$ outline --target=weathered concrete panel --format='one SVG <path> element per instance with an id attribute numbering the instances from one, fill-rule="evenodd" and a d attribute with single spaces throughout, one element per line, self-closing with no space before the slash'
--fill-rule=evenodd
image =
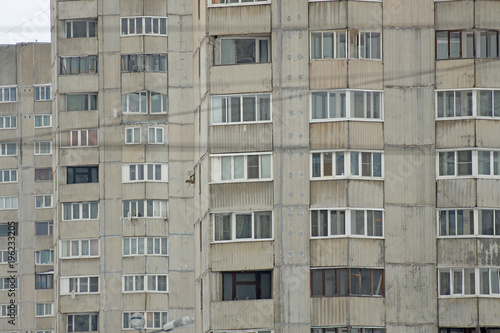
<path id="1" fill-rule="evenodd" d="M 320 180 L 318 181 L 310 181 L 310 204 L 311 208 L 341 207 L 347 207 L 347 188 L 348 180 Z"/>
<path id="2" fill-rule="evenodd" d="M 281 64 L 281 66 L 273 66 L 273 78 L 274 82 L 278 82 L 284 88 L 309 87 L 309 60 L 309 33 L 306 27 L 302 28 L 294 26 L 290 31 L 282 32 L 278 30 L 272 32 L 272 41 L 274 41 L 272 57 L 272 62 L 276 64 Z"/>
<path id="3" fill-rule="evenodd" d="M 477 261 L 477 265 L 481 267 L 481 266 L 492 267 L 496 267 L 500 266 L 500 240 L 493 238 L 477 238 L 477 252 L 478 256 Z"/>
<path id="4" fill-rule="evenodd" d="M 0 45 L 0 63 L 5 64 L 10 64 L 2 67 L 2 75 L 0 75 L 0 85 L 17 85 L 17 53 L 16 55 L 17 50 L 16 45 Z"/>
<path id="5" fill-rule="evenodd" d="M 144 15 L 147 16 L 159 16 L 166 17 L 167 15 L 167 8 L 168 10 L 167 1 L 165 0 L 150 0 L 152 1 L 145 2 L 144 5 Z"/>
<path id="6" fill-rule="evenodd" d="M 437 180 L 436 184 L 437 192 L 437 208 L 460 207 L 476 207 L 477 187 L 476 179 L 450 179 L 448 180 Z"/>
<path id="7" fill-rule="evenodd" d="M 348 133 L 349 133 L 348 127 L 350 123 L 346 121 L 340 121 L 336 122 L 324 122 L 310 123 L 310 146 L 311 150 L 341 149 L 346 149 L 350 147 L 348 141 L 349 137 Z"/>
<path id="8" fill-rule="evenodd" d="M 128 93 L 146 90 L 145 85 L 145 74 L 147 73 L 141 72 L 136 72 L 132 73 L 121 73 L 122 94 L 126 94 Z"/>
<path id="9" fill-rule="evenodd" d="M 348 23 L 348 27 L 352 29 L 358 29 L 362 30 L 375 29 L 381 30 L 382 28 L 383 11 L 382 10 L 382 3 L 359 2 L 357 1 L 348 1 L 347 7 Z"/>
<path id="10" fill-rule="evenodd" d="M 79 128 L 97 128 L 99 124 L 98 111 L 72 111 L 68 112 L 59 112 L 59 125 L 61 131 Z"/>
<path id="11" fill-rule="evenodd" d="M 140 16 L 144 15 L 144 4 L 141 2 L 133 0 L 121 0 L 120 3 L 120 13 L 123 17 L 132 16 Z"/>
<path id="12" fill-rule="evenodd" d="M 100 264 L 102 268 L 106 271 L 112 272 L 116 272 L 122 270 L 122 264 L 121 260 L 116 260 L 118 254 L 122 253 L 122 236 L 109 236 L 105 238 L 105 247 L 106 251 L 104 251 L 104 246 L 101 246 L 101 250 L 100 253 L 101 257 L 104 257 L 104 262 Z M 157 273 L 148 271 L 148 273 L 153 273 L 151 274 Z M 103 289 L 104 284 L 101 284 L 101 285 Z M 108 232 L 112 230 L 106 230 Z"/>
<path id="13" fill-rule="evenodd" d="M 81 239 L 90 238 L 99 238 L 99 220 L 92 220 L 90 221 L 61 221 L 59 224 L 59 235 L 61 239 L 70 239 L 76 235 Z M 61 208 L 58 213 L 62 215 Z"/>
<path id="14" fill-rule="evenodd" d="M 348 184 L 348 206 L 353 207 L 358 207 L 383 208 L 384 206 L 384 181 L 360 180 L 350 180 Z"/>
<path id="15" fill-rule="evenodd" d="M 436 258 L 436 251 L 435 247 L 436 241 L 436 211 L 434 205 L 424 206 L 402 206 L 386 205 L 384 217 L 385 237 L 385 257 L 388 262 L 413 263 L 430 262 L 434 262 Z"/>
<path id="16" fill-rule="evenodd" d="M 310 268 L 309 264 L 305 264 L 301 265 L 290 265 L 282 266 L 279 272 L 280 276 L 280 281 L 273 281 L 275 287 L 277 282 L 280 282 L 279 291 L 279 295 L 275 290 L 279 288 L 274 288 L 274 297 L 279 300 L 279 305 L 274 307 L 277 314 L 279 313 L 282 321 L 288 323 L 307 323 L 310 319 L 310 315 L 308 311 L 304 311 L 310 299 L 310 290 L 308 286 L 310 286 Z M 289 254 L 285 254 L 285 256 L 289 256 Z M 288 309 L 285 311 L 282 309 Z M 276 272 L 274 276 L 276 277 Z"/>
<path id="17" fill-rule="evenodd" d="M 429 86 L 434 82 L 435 46 L 435 33 L 433 28 L 418 28 L 416 29 L 385 29 L 384 32 L 383 48 L 384 52 L 383 56 L 384 60 L 384 79 L 372 78 L 388 86 Z M 406 2 L 415 3 L 415 6 L 424 7 L 432 4 L 431 2 L 404 0 Z M 406 12 L 412 15 L 424 12 L 419 10 L 414 12 Z M 432 19 L 432 15 L 428 18 Z"/>
<path id="18" fill-rule="evenodd" d="M 273 241 L 261 241 L 259 242 L 246 242 L 224 243 L 211 243 L 211 266 L 212 271 L 221 271 L 240 270 L 244 271 L 249 270 L 273 270 L 274 260 Z"/>
<path id="19" fill-rule="evenodd" d="M 97 17 L 97 10 L 98 6 L 97 4 L 97 0 L 87 0 L 85 1 L 69 1 L 61 2 L 57 4 L 58 12 L 58 16 L 59 20 L 89 18 Z"/>
<path id="20" fill-rule="evenodd" d="M 126 54 L 133 54 L 146 52 L 144 50 L 144 42 L 145 36 L 138 35 L 140 36 L 127 36 L 121 37 L 120 42 L 120 49 L 121 53 Z M 162 53 L 166 51 L 164 49 L 164 51 Z"/>
<path id="21" fill-rule="evenodd" d="M 109 16 L 105 16 L 99 17 L 103 21 L 98 21 L 98 27 L 100 23 L 107 28 L 103 29 L 99 32 L 99 39 L 98 37 L 99 45 L 99 50 L 102 52 L 120 52 L 120 44 L 121 40 L 120 33 L 120 16 L 118 15 Z M 110 5 L 111 1 L 109 1 L 103 4 L 103 8 Z M 115 4 L 115 9 L 118 8 Z"/>
<path id="22" fill-rule="evenodd" d="M 435 125 L 434 100 L 435 93 L 432 87 L 392 88 L 385 87 L 384 92 L 384 139 L 386 144 L 391 145 L 432 144 L 435 142 Z"/>
<path id="23" fill-rule="evenodd" d="M 275 257 L 281 260 L 283 267 L 288 267 L 297 266 L 309 268 L 310 248 L 308 235 L 310 227 L 309 208 L 307 204 L 301 205 L 297 204 L 293 204 L 289 206 L 279 206 L 275 210 L 275 230 L 280 230 L 280 233 L 275 237 L 276 241 L 280 241 L 279 246 L 275 246 Z"/>
<path id="24" fill-rule="evenodd" d="M 485 326 L 496 327 L 500 326 L 500 319 L 498 315 L 500 308 L 499 304 L 498 299 L 488 298 L 478 298 L 479 307 L 478 305 L 478 311 L 480 315 L 480 319 L 479 319 L 481 326 Z"/>
<path id="25" fill-rule="evenodd" d="M 308 169 L 310 161 L 309 158 L 308 149 L 301 149 L 297 148 L 293 149 L 287 149 L 283 151 L 281 155 L 277 154 L 274 154 L 274 160 L 280 163 L 275 162 L 273 166 L 274 167 L 273 174 L 275 179 L 281 179 L 280 187 L 275 189 L 275 197 L 278 198 L 282 195 L 286 198 L 286 203 L 281 203 L 288 205 L 302 205 L 307 204 L 309 196 L 309 184 Z M 286 181 L 287 178 L 291 181 Z"/>
<path id="26" fill-rule="evenodd" d="M 351 325 L 376 326 L 385 326 L 385 315 L 386 310 L 385 303 L 385 298 L 381 297 L 351 297 L 349 301 L 349 313 L 350 317 L 349 321 Z"/>
<path id="27" fill-rule="evenodd" d="M 349 238 L 327 238 L 323 239 L 310 239 L 310 263 L 311 267 L 329 267 L 348 266 L 349 262 Z"/>
<path id="28" fill-rule="evenodd" d="M 385 154 L 385 202 L 405 205 L 409 203 L 424 205 L 435 205 L 435 155 L 433 146 L 428 147 L 422 146 L 418 147 L 404 147 L 398 148 L 394 147 L 386 147 Z"/>
<path id="29" fill-rule="evenodd" d="M 123 274 L 144 274 L 145 268 L 146 256 L 135 256 L 131 257 L 123 257 Z"/>
<path id="30" fill-rule="evenodd" d="M 498 18 L 500 14 L 500 3 L 496 1 L 480 0 L 475 2 L 474 12 L 475 16 L 475 27 L 485 29 L 498 29 Z M 489 326 L 491 324 L 488 322 Z"/>
<path id="31" fill-rule="evenodd" d="M 51 54 L 50 43 L 39 43 L 34 45 L 35 51 L 35 60 L 34 58 L 35 69 L 33 74 L 34 76 L 34 84 L 44 84 L 52 82 L 51 63 Z"/>
<path id="32" fill-rule="evenodd" d="M 476 147 L 476 120 L 458 120 L 436 121 L 436 149 L 442 148 L 471 147 Z"/>
<path id="33" fill-rule="evenodd" d="M 58 51 L 61 55 L 68 56 L 75 56 L 94 55 L 98 53 L 97 41 L 97 37 L 90 37 L 88 38 L 64 38 L 58 39 Z"/>
<path id="34" fill-rule="evenodd" d="M 100 295 L 78 295 L 73 299 L 69 296 L 59 296 L 59 310 L 63 313 L 68 312 L 66 313 L 78 312 L 82 313 L 89 312 L 98 312 L 100 307 Z"/>
<path id="35" fill-rule="evenodd" d="M 152 36 L 144 36 L 144 52 L 153 54 L 158 53 L 165 53 L 168 48 L 168 38 L 164 37 Z M 169 57 L 169 63 L 173 63 L 171 61 L 171 55 L 173 54 L 169 54 L 168 59 Z M 186 65 L 182 67 L 185 71 L 189 71 L 189 68 L 184 68 L 187 66 Z M 193 57 L 189 53 L 190 58 Z M 173 69 L 169 69 L 170 71 Z"/>
<path id="36" fill-rule="evenodd" d="M 168 184 L 162 183 L 147 182 L 145 188 L 146 186 L 146 193 L 145 198 L 163 199 L 166 200 L 169 198 L 169 189 Z M 185 186 L 185 183 L 181 184 Z"/>
<path id="37" fill-rule="evenodd" d="M 383 89 L 384 83 L 384 64 L 382 61 L 374 60 L 358 60 L 352 59 L 348 61 L 349 70 L 348 79 L 348 84 L 350 88 L 365 89 Z"/>
<path id="38" fill-rule="evenodd" d="M 487 88 L 491 89 L 492 88 L 500 88 L 500 83 L 497 79 L 500 75 L 500 64 L 497 59 L 477 59 L 475 63 L 476 64 L 475 68 L 476 72 L 476 83 L 475 87 Z"/>
<path id="39" fill-rule="evenodd" d="M 383 20 L 384 26 L 416 27 L 430 26 L 434 27 L 434 3 L 431 1 L 398 0 L 385 0 L 383 7 Z"/>
<path id="40" fill-rule="evenodd" d="M 59 197 L 64 198 L 64 200 L 69 202 L 86 201 L 99 201 L 99 183 L 87 183 L 83 184 L 71 184 L 69 185 L 63 184 L 59 186 Z M 65 179 L 65 174 L 63 171 Z"/>
<path id="41" fill-rule="evenodd" d="M 183 313 L 189 308 L 193 307 L 193 299 L 195 299 L 195 290 L 193 287 L 193 281 L 195 281 L 193 272 L 173 272 L 169 274 L 169 293 L 168 297 L 172 300 L 171 301 L 175 306 L 180 308 Z M 157 295 L 160 296 L 156 299 L 156 303 L 159 309 L 165 309 L 165 305 L 162 304 L 162 300 L 165 296 L 161 295 Z M 174 317 L 179 319 L 181 315 Z"/>
<path id="42" fill-rule="evenodd" d="M 176 148 L 194 147 L 194 124 L 174 124 L 170 123 L 168 127 L 170 135 L 169 138 L 170 142 L 169 143 L 170 147 L 169 152 L 169 161 L 189 161 L 194 159 L 194 151 L 191 149 L 182 149 Z"/>
<path id="43" fill-rule="evenodd" d="M 384 149 L 384 123 L 380 122 L 364 122 L 351 121 L 349 124 L 349 144 L 351 149 Z"/>
<path id="44" fill-rule="evenodd" d="M 103 88 L 106 89 L 115 88 L 120 88 L 120 65 L 119 67 L 120 59 L 120 52 L 113 52 L 111 53 L 105 53 L 101 54 L 100 60 L 102 63 L 104 68 L 106 68 L 106 74 L 103 79 Z"/>
<path id="45" fill-rule="evenodd" d="M 71 93 L 92 92 L 97 91 L 98 85 L 98 75 L 86 74 L 80 75 L 61 75 L 57 77 L 58 83 L 59 94 Z"/>
<path id="46" fill-rule="evenodd" d="M 500 180 L 496 179 L 477 179 L 476 183 L 477 185 L 477 207 L 498 207 L 498 203 L 500 202 Z"/>
<path id="47" fill-rule="evenodd" d="M 311 326 L 328 326 L 334 323 L 340 325 L 348 325 L 349 311 L 349 304 L 350 298 L 344 297 L 311 297 L 310 302 Z"/>
<path id="48" fill-rule="evenodd" d="M 254 300 L 232 301 L 211 302 L 211 326 L 213 330 L 236 329 L 247 329 L 257 327 L 274 327 L 274 310 L 273 312 L 274 302 L 273 298 L 268 300 Z"/>
<path id="49" fill-rule="evenodd" d="M 469 267 L 476 266 L 477 254 L 477 248 L 476 239 L 472 238 L 463 238 L 459 239 L 451 237 L 453 238 L 439 239 L 437 241 L 437 265 L 445 267 Z"/>
<path id="50" fill-rule="evenodd" d="M 191 52 L 188 54 L 192 57 L 193 41 L 196 35 L 187 33 L 182 34 L 177 30 L 186 29 L 193 30 L 193 20 L 191 16 L 169 14 L 168 19 L 168 24 L 171 30 L 170 30 L 168 38 L 168 42 L 171 46 L 172 49 L 168 52 L 174 51 L 181 52 L 186 51 Z M 165 52 L 164 49 L 161 53 Z M 196 66 L 196 63 L 192 64 Z M 153 40 L 157 40 L 152 38 L 151 38 Z"/>
<path id="51" fill-rule="evenodd" d="M 209 126 L 209 146 L 212 153 L 259 151 L 268 151 L 272 150 L 273 140 L 273 123 L 266 123 L 264 124 L 239 124 L 219 126 Z"/>
<path id="52" fill-rule="evenodd" d="M 408 333 L 422 333 L 437 332 L 438 328 L 437 322 L 436 324 L 410 324 L 412 325 L 404 324 L 392 323 L 386 322 L 385 326 L 387 330 L 387 332 Z"/>
<path id="53" fill-rule="evenodd" d="M 259 5 L 257 6 L 236 6 L 216 8 L 208 8 L 208 18 L 207 23 L 209 35 L 234 35 L 262 33 L 269 33 L 271 30 L 271 6 L 267 5 Z"/>
<path id="54" fill-rule="evenodd" d="M 477 119 L 475 122 L 475 126 L 476 142 L 475 146 L 483 148 L 499 148 L 499 136 L 498 132 L 499 128 L 498 120 L 487 120 Z"/>
<path id="55" fill-rule="evenodd" d="M 257 64 L 244 64 L 224 66 L 212 66 L 210 69 L 210 90 L 212 94 L 226 94 L 246 92 L 244 93 L 272 91 L 272 63 L 259 63 Z"/>
<path id="56" fill-rule="evenodd" d="M 329 59 L 327 60 L 312 60 L 309 64 L 309 83 L 310 89 L 325 89 L 346 88 L 347 86 L 348 71 L 347 60 L 337 59 Z"/>
<path id="57" fill-rule="evenodd" d="M 146 145 L 122 145 L 122 163 L 131 163 L 133 162 L 138 163 L 142 163 L 146 162 Z M 144 140 L 147 140 L 147 131 L 144 130 L 144 128 L 141 128 L 141 142 L 144 142 Z"/>
<path id="58" fill-rule="evenodd" d="M 438 300 L 438 307 L 439 311 L 438 316 L 439 325 L 442 327 L 475 327 L 479 324 L 478 315 L 478 298 L 443 298 Z M 481 312 L 481 318 L 484 314 L 490 310 Z"/>
<path id="59" fill-rule="evenodd" d="M 195 249 L 192 235 L 174 235 L 170 234 L 169 239 L 169 244 L 171 249 L 176 249 L 171 252 L 172 254 L 169 258 L 169 271 L 187 271 L 194 270 L 194 263 L 192 259 L 194 256 Z M 162 235 L 167 235 L 167 228 L 165 228 L 165 233 Z M 167 225 L 165 222 L 165 226 Z"/>
<path id="60" fill-rule="evenodd" d="M 409 324 L 416 323 L 435 323 L 437 302 L 436 296 L 437 290 L 436 269 L 434 264 L 420 265 L 413 264 L 409 265 L 392 264 L 386 263 L 385 270 L 385 303 L 393 305 L 386 307 L 386 321 L 401 324 L 405 323 Z M 408 295 L 411 295 L 411 303 L 408 302 Z M 419 312 L 414 310 L 419 308 Z"/>
<path id="61" fill-rule="evenodd" d="M 437 60 L 435 64 L 436 68 L 436 89 L 448 89 L 469 88 L 474 86 L 475 72 L 474 59 L 460 59 L 458 60 Z M 455 3 L 461 3 L 462 1 Z"/>
<path id="62" fill-rule="evenodd" d="M 464 0 L 460 1 L 440 2 L 435 4 L 435 30 L 449 30 L 468 29 L 474 27 L 474 0 Z"/>
<path id="63" fill-rule="evenodd" d="M 59 266 L 59 272 L 61 276 L 76 276 L 95 275 L 99 275 L 99 261 L 98 257 L 93 259 L 77 260 L 73 259 L 69 259 L 61 260 L 61 264 Z"/>
<path id="64" fill-rule="evenodd" d="M 144 86 L 146 90 L 152 91 L 156 91 L 160 88 L 157 87 L 167 87 L 168 85 L 173 83 L 169 82 L 168 83 L 169 76 L 165 73 L 155 73 L 151 72 L 149 73 L 145 73 L 144 80 Z"/>
<path id="65" fill-rule="evenodd" d="M 309 3 L 309 27 L 311 31 L 316 30 L 345 29 L 348 25 L 347 18 L 347 1 L 341 1 L 337 2 L 330 1 L 326 2 L 313 2 Z"/>
<path id="66" fill-rule="evenodd" d="M 350 238 L 348 243 L 349 247 L 349 261 L 348 266 L 353 267 L 383 267 L 385 259 L 384 260 L 385 254 L 384 253 L 385 249 L 384 245 L 384 241 L 379 239 L 368 239 Z"/>
<path id="67" fill-rule="evenodd" d="M 80 148 L 76 149 L 68 148 L 66 149 L 60 149 L 60 166 L 66 166 L 71 165 L 69 166 L 86 165 L 97 165 L 99 162 L 99 153 L 98 148 Z"/>
<path id="68" fill-rule="evenodd" d="M 247 210 L 264 209 L 273 207 L 273 181 L 269 182 L 257 182 L 218 184 L 211 184 L 210 187 L 211 209 L 228 209 L 236 211 L 239 210 Z"/>

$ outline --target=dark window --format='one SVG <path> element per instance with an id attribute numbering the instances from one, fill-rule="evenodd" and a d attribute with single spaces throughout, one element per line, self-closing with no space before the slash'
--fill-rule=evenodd
<path id="1" fill-rule="evenodd" d="M 16 237 L 18 234 L 18 225 L 17 221 L 14 225 L 6 223 L 1 223 L 0 226 L 0 237 L 3 237 L 12 236 L 12 231 Z"/>
<path id="2" fill-rule="evenodd" d="M 85 74 L 93 74 L 97 73 L 98 60 L 97 56 L 93 55 L 81 57 L 61 57 L 60 62 L 60 75 Z"/>
<path id="3" fill-rule="evenodd" d="M 272 279 L 271 276 L 272 272 L 268 271 L 262 272 L 229 272 L 223 273 L 223 301 L 234 300 L 267 299 L 272 299 L 271 289 L 272 291 L 271 284 Z"/>
<path id="4" fill-rule="evenodd" d="M 315 269 L 311 270 L 311 294 L 314 297 L 329 296 L 384 296 L 384 275 L 382 269 L 345 268 L 336 268 L 334 269 Z"/>
<path id="5" fill-rule="evenodd" d="M 52 168 L 36 168 L 35 171 L 35 181 L 52 181 L 53 179 L 52 172 Z"/>
<path id="6" fill-rule="evenodd" d="M 121 72 L 167 72 L 167 54 L 133 54 L 131 55 L 121 55 Z"/>
<path id="7" fill-rule="evenodd" d="M 439 333 L 476 333 L 476 328 L 440 328 Z M 485 330 L 487 329 L 481 329 L 481 333 L 489 332 Z"/>
<path id="8" fill-rule="evenodd" d="M 35 289 L 52 289 L 53 287 L 53 274 L 36 274 L 35 277 Z"/>
<path id="9" fill-rule="evenodd" d="M 35 235 L 52 235 L 53 233 L 53 222 L 35 222 Z"/>
<path id="10" fill-rule="evenodd" d="M 92 166 L 90 167 L 67 167 L 67 184 L 88 183 L 94 183 L 98 182 L 98 166 Z"/>
<path id="11" fill-rule="evenodd" d="M 98 314 L 75 314 L 73 315 L 68 315 L 67 332 L 83 332 L 98 331 Z"/>

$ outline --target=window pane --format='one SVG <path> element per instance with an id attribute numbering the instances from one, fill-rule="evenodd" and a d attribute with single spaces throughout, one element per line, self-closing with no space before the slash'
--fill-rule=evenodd
<path id="1" fill-rule="evenodd" d="M 249 238 L 253 237 L 252 236 L 252 215 L 250 214 L 239 214 L 237 215 L 236 216 L 236 239 Z"/>
<path id="2" fill-rule="evenodd" d="M 232 235 L 231 228 L 231 214 L 215 214 L 215 239 L 216 241 L 225 240 L 231 240 Z"/>
<path id="3" fill-rule="evenodd" d="M 258 212 L 260 213 L 255 213 L 254 217 L 255 221 L 255 225 L 254 230 L 255 238 L 258 239 L 272 238 L 272 213 L 270 212 Z"/>
<path id="4" fill-rule="evenodd" d="M 438 32 L 436 33 L 437 47 L 437 59 L 444 59 L 448 58 L 448 32 Z"/>
<path id="5" fill-rule="evenodd" d="M 450 295 L 450 274 L 449 270 L 440 270 L 439 273 L 440 294 L 441 295 Z"/>
<path id="6" fill-rule="evenodd" d="M 333 46 L 334 45 L 333 40 L 333 33 L 323 33 L 323 58 L 328 59 L 333 58 L 334 54 Z"/>
<path id="7" fill-rule="evenodd" d="M 256 119 L 256 100 L 254 96 L 243 96 L 243 121 L 255 121 Z"/>
<path id="8" fill-rule="evenodd" d="M 322 42 L 321 44 L 322 37 L 322 33 L 311 33 L 311 59 L 321 59 L 322 57 Z"/>
<path id="9" fill-rule="evenodd" d="M 328 117 L 327 114 L 327 94 L 326 92 L 322 92 L 320 93 L 313 93 L 312 96 L 312 119 L 325 119 Z"/>
<path id="10" fill-rule="evenodd" d="M 356 211 L 352 211 L 351 218 L 351 233 L 354 235 L 363 235 L 365 234 L 364 227 L 364 211 L 360 210 L 354 210 Z"/>
<path id="11" fill-rule="evenodd" d="M 345 233 L 345 211 L 331 211 L 330 214 L 330 219 L 331 223 L 330 232 L 331 235 L 344 235 Z"/>

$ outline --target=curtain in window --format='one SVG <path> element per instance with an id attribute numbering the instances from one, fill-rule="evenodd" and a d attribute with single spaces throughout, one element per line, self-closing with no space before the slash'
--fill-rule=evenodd
<path id="1" fill-rule="evenodd" d="M 222 65 L 229 64 L 235 64 L 236 62 L 236 40 L 232 39 L 221 39 L 221 63 Z"/>

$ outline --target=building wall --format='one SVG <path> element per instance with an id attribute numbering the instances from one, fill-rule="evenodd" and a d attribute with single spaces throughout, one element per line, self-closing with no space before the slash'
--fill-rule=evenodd
<path id="1" fill-rule="evenodd" d="M 1 215 L 2 233 L 0 240 L 0 247 L 3 259 L 0 265 L 0 276 L 2 280 L 2 289 L 0 293 L 1 304 L 7 305 L 10 301 L 17 303 L 17 316 L 1 318 L 0 331 L 54 329 L 54 317 L 35 317 L 37 303 L 54 303 L 55 295 L 52 289 L 41 290 L 35 284 L 35 274 L 53 271 L 54 267 L 53 263 L 37 260 L 35 253 L 42 250 L 55 251 L 53 234 L 38 235 L 36 226 L 38 222 L 53 223 L 53 204 L 48 201 L 46 207 L 35 208 L 36 197 L 42 195 L 53 196 L 53 180 L 44 181 L 35 176 L 37 168 L 50 168 L 52 164 L 53 142 L 54 137 L 50 121 L 43 128 L 35 126 L 35 117 L 42 115 L 52 117 L 52 99 L 49 92 L 42 101 L 36 98 L 35 89 L 50 87 L 51 82 L 50 67 L 50 44 L 38 43 L 16 44 L 0 46 L 0 61 L 2 65 L 1 86 L 3 97 L 0 103 L 0 115 L 2 122 L 0 137 L 2 144 L 11 143 L 15 144 L 15 155 L 0 156 L 0 167 L 2 174 L 2 181 L 0 185 L 0 197 L 14 197 L 17 207 L 9 210 L 3 201 Z M 37 141 L 49 141 L 52 153 L 43 156 L 34 151 Z M 16 248 L 19 260 L 10 264 L 4 252 Z M 11 290 L 9 283 L 6 287 L 4 279 L 13 276 L 17 281 L 17 289 Z M 16 222 L 16 235 L 4 233 L 9 223 Z M 5 88 L 14 88 L 16 96 L 9 94 L 10 101 L 6 99 Z M 52 175 L 52 171 L 48 171 L 46 175 Z"/>

